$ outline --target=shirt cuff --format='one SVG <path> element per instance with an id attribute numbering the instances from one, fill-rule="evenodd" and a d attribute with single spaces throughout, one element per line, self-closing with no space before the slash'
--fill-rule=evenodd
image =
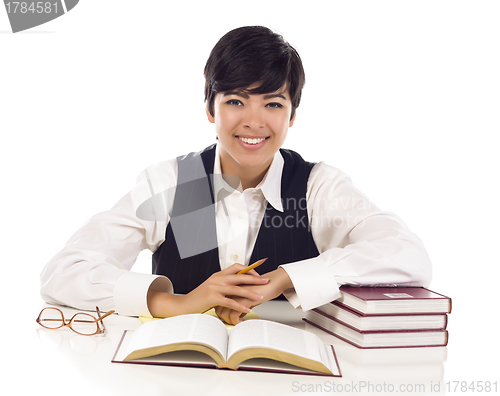
<path id="1" fill-rule="evenodd" d="M 147 305 L 147 293 L 150 287 L 163 292 L 173 293 L 173 286 L 169 279 L 163 276 L 147 274 L 125 271 L 117 280 L 114 287 L 114 296 L 115 310 L 119 315 L 134 316 L 139 316 L 152 317 Z"/>
<path id="2" fill-rule="evenodd" d="M 341 296 L 337 282 L 329 267 L 323 261 L 320 256 L 310 259 L 299 261 L 294 263 L 286 264 L 279 266 L 287 272 L 294 286 L 294 290 L 284 291 L 284 295 L 295 308 L 301 308 L 305 311 L 309 310 L 328 303 L 339 298 Z"/>

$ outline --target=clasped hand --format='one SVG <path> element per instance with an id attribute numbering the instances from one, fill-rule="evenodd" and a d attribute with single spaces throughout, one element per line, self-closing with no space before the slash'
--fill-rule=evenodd
<path id="1" fill-rule="evenodd" d="M 176 295 L 159 291 L 152 288 L 148 291 L 148 306 L 152 315 L 156 317 L 166 317 L 192 313 L 201 313 L 215 307 L 216 314 L 227 323 L 236 324 L 240 322 L 242 317 L 248 313 L 255 306 L 279 296 L 284 290 L 293 286 L 287 274 L 282 268 L 272 271 L 261 276 L 254 269 L 244 274 L 237 274 L 241 270 L 248 268 L 240 264 L 234 264 L 229 267 L 212 275 L 198 287 L 186 295 Z"/>
<path id="2" fill-rule="evenodd" d="M 245 309 L 236 309 L 226 306 L 219 305 L 215 307 L 215 311 L 219 318 L 230 324 L 238 324 L 247 313 L 254 307 L 264 302 L 279 296 L 285 290 L 294 287 L 286 272 L 281 267 L 276 270 L 265 274 L 260 278 L 268 280 L 262 283 L 247 283 L 238 285 L 241 290 L 248 293 L 255 293 L 256 296 L 262 296 L 258 299 L 253 299 L 238 295 L 228 296 L 237 304 Z M 244 275 L 249 275 L 255 278 L 261 277 L 253 270 Z"/>

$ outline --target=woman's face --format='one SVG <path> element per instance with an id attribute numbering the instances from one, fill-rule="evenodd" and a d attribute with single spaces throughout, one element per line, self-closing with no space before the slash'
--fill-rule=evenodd
<path id="1" fill-rule="evenodd" d="M 252 173 L 265 172 L 270 165 L 275 154 L 283 144 L 286 138 L 288 130 L 293 124 L 295 116 L 290 120 L 292 108 L 291 100 L 288 91 L 284 86 L 283 88 L 275 92 L 267 94 L 248 94 L 246 90 L 217 93 L 214 102 L 214 117 L 207 111 L 207 115 L 210 122 L 214 123 L 220 146 L 221 165 L 224 173 L 232 174 L 239 177 L 250 169 Z"/>

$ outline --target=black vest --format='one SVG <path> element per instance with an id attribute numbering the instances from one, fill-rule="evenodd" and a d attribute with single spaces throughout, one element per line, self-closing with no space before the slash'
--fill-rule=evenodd
<path id="1" fill-rule="evenodd" d="M 152 256 L 153 273 L 167 276 L 173 282 L 175 293 L 186 294 L 196 288 L 214 273 L 221 270 L 217 245 L 212 174 L 215 160 L 215 144 L 198 153 L 192 153 L 186 156 L 177 158 L 178 166 L 178 181 L 172 211 L 171 220 L 166 229 L 165 240 Z M 306 198 L 307 182 L 314 163 L 305 162 L 300 155 L 290 150 L 279 149 L 284 161 L 281 184 L 281 195 L 284 212 L 277 211 L 268 203 L 251 257 L 250 264 L 264 257 L 269 259 L 256 270 L 261 274 L 276 270 L 279 265 L 316 257 L 319 253 L 312 237 L 307 211 Z M 179 239 L 179 248 L 175 239 Z"/>

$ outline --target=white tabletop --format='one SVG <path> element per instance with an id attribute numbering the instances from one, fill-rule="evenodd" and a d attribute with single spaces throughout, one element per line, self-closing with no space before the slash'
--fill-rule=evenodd
<path id="1" fill-rule="evenodd" d="M 363 350 L 354 347 L 303 322 L 301 310 L 294 310 L 286 300 L 266 303 L 255 308 L 255 312 L 263 319 L 270 319 L 316 333 L 324 341 L 334 345 L 342 374 L 341 378 L 269 373 L 218 370 L 212 369 L 137 365 L 110 363 L 124 329 L 136 329 L 141 323 L 139 319 L 114 315 L 105 319 L 107 335 L 87 337 L 78 335 L 68 329 L 46 330 L 34 322 L 25 346 L 20 345 L 20 352 L 26 354 L 25 365 L 21 372 L 31 373 L 18 379 L 18 388 L 30 387 L 33 392 L 38 381 L 42 394 L 55 394 L 48 390 L 58 388 L 62 391 L 71 390 L 73 396 L 81 394 L 130 395 L 138 394 L 151 395 L 218 395 L 222 394 L 255 395 L 273 395 L 341 392 L 356 394 L 373 393 L 382 394 L 411 389 L 413 394 L 418 394 L 416 387 L 423 385 L 428 391 L 438 384 L 443 392 L 444 368 L 447 352 L 446 347 Z M 78 311 L 60 307 L 68 317 Z M 14 371 L 19 374 L 19 367 Z"/>

